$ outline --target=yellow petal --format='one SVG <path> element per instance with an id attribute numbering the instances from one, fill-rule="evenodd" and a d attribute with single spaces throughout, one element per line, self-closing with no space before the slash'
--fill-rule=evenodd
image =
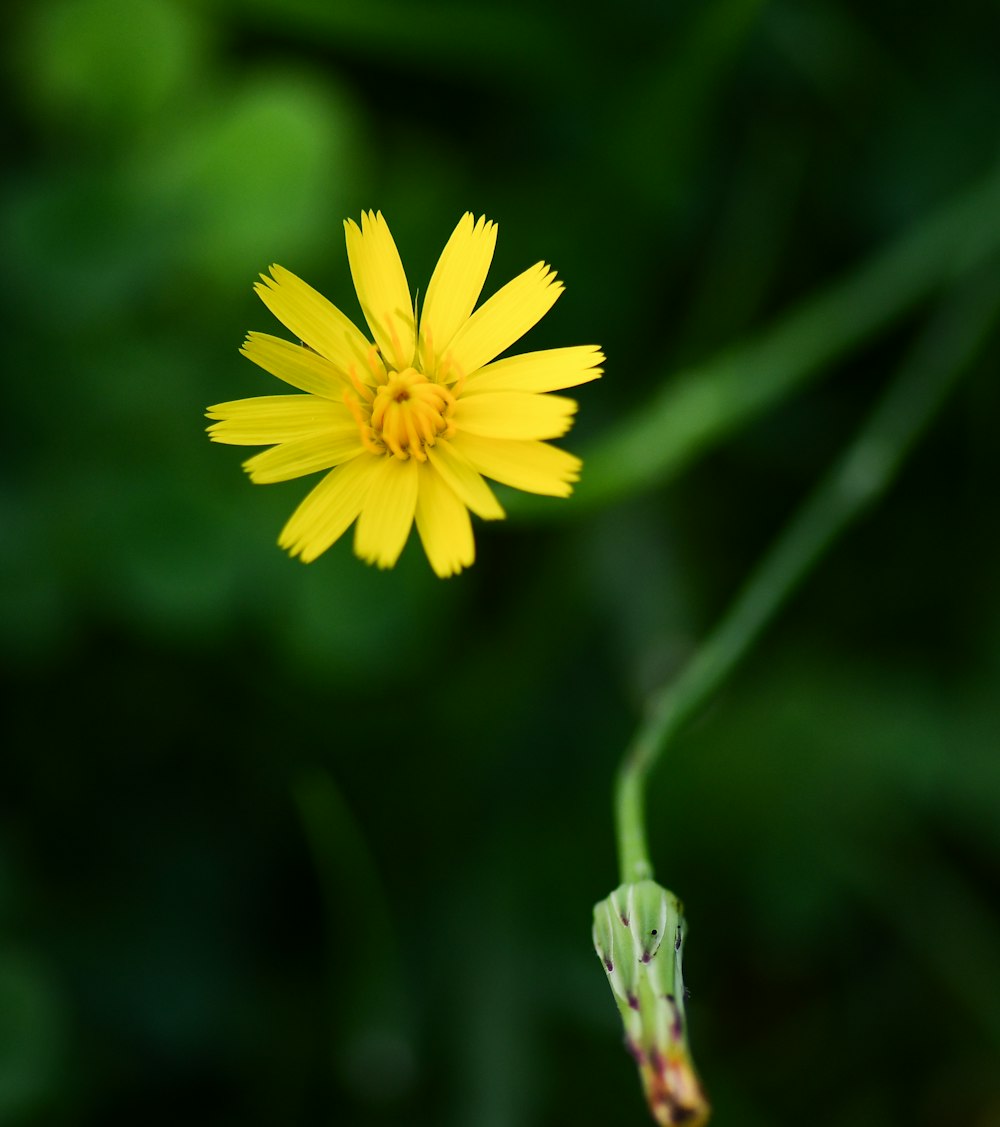
<path id="1" fill-rule="evenodd" d="M 459 374 L 469 375 L 496 357 L 537 323 L 549 310 L 564 288 L 545 263 L 538 263 L 511 281 L 484 303 L 457 332 L 443 358 L 442 368 L 451 363 Z"/>
<path id="2" fill-rule="evenodd" d="M 572 492 L 571 483 L 577 480 L 582 463 L 579 459 L 563 450 L 538 441 L 520 441 L 486 438 L 460 431 L 450 441 L 457 451 L 477 470 L 485 476 L 527 492 L 556 496 L 567 496 Z"/>
<path id="3" fill-rule="evenodd" d="M 271 265 L 271 277 L 261 275 L 262 280 L 254 289 L 272 313 L 294 334 L 332 364 L 343 378 L 348 379 L 353 369 L 362 380 L 368 373 L 372 346 L 351 320 L 319 293 L 291 272 L 277 265 Z"/>
<path id="4" fill-rule="evenodd" d="M 255 484 L 267 484 L 285 481 L 339 465 L 361 453 L 364 449 L 357 426 L 352 422 L 351 426 L 322 431 L 272 447 L 246 460 L 242 465 Z"/>
<path id="5" fill-rule="evenodd" d="M 295 343 L 263 333 L 249 332 L 241 350 L 243 355 L 266 371 L 294 387 L 320 397 L 340 401 L 346 387 L 353 386 L 339 368 L 323 357 L 311 350 Z"/>
<path id="6" fill-rule="evenodd" d="M 494 253 L 497 235 L 496 224 L 481 217 L 476 221 L 471 213 L 466 213 L 453 232 L 438 261 L 427 289 L 420 320 L 420 352 L 425 372 L 436 372 L 438 358 L 447 348 L 458 330 L 469 317 L 481 293 Z"/>
<path id="7" fill-rule="evenodd" d="M 329 547 L 357 517 L 365 502 L 371 477 L 381 458 L 364 454 L 332 470 L 306 497 L 286 524 L 277 542 L 294 556 L 300 556 L 303 562 L 311 562 Z"/>
<path id="8" fill-rule="evenodd" d="M 426 450 L 431 465 L 465 505 L 483 519 L 503 519 L 505 514 L 491 489 L 478 472 L 472 468 L 464 458 L 456 452 L 449 441 L 445 440 Z"/>
<path id="9" fill-rule="evenodd" d="M 470 376 L 463 388 L 463 397 L 489 391 L 519 391 L 546 392 L 573 387 L 598 378 L 602 373 L 600 366 L 606 358 L 597 346 L 571 346 L 516 355 L 490 363 Z"/>
<path id="10" fill-rule="evenodd" d="M 373 475 L 367 499 L 359 517 L 355 532 L 354 551 L 358 556 L 382 569 L 394 566 L 404 546 L 412 526 L 417 501 L 419 464 L 413 458 L 403 461 L 395 457 L 383 456 Z"/>
<path id="11" fill-rule="evenodd" d="M 432 464 L 426 463 L 420 466 L 420 484 L 415 515 L 417 527 L 425 552 L 434 571 L 439 577 L 446 578 L 474 563 L 475 549 L 468 509 L 444 481 Z"/>
<path id="12" fill-rule="evenodd" d="M 575 401 L 565 397 L 524 392 L 488 392 L 478 395 L 460 398 L 454 409 L 454 421 L 459 430 L 480 436 L 504 439 L 546 439 L 559 437 L 569 430 L 577 405 Z"/>
<path id="13" fill-rule="evenodd" d="M 208 408 L 206 417 L 216 420 L 207 430 L 212 441 L 236 445 L 271 445 L 305 437 L 319 431 L 350 424 L 357 431 L 356 425 L 345 405 L 311 395 L 279 395 L 245 399 L 218 404 Z"/>
<path id="14" fill-rule="evenodd" d="M 387 364 L 399 371 L 411 366 L 414 358 L 416 338 L 414 312 L 404 269 L 387 224 L 381 213 L 363 212 L 360 230 L 353 220 L 345 221 L 346 242 L 351 272 L 364 316 Z"/>

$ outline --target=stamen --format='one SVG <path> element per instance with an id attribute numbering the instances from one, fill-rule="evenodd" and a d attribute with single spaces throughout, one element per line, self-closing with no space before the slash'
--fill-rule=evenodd
<path id="1" fill-rule="evenodd" d="M 376 397 L 371 416 L 371 424 L 374 429 L 381 431 L 384 426 L 384 419 L 388 404 L 381 393 Z"/>
<path id="2" fill-rule="evenodd" d="M 414 424 L 419 430 L 420 438 L 425 442 L 430 444 L 435 441 L 437 430 L 437 424 L 440 420 L 440 416 L 425 404 L 419 404 L 418 409 L 414 411 Z"/>
<path id="3" fill-rule="evenodd" d="M 402 460 L 408 460 L 407 448 L 398 442 L 398 436 L 395 434 L 385 435 L 383 432 L 383 440 L 394 456 Z"/>
<path id="4" fill-rule="evenodd" d="M 441 385 L 446 384 L 450 386 L 450 393 L 455 397 L 460 395 L 464 386 L 466 375 L 450 353 L 446 353 L 441 359 L 438 369 L 438 378 Z M 455 375 L 451 376 L 453 371 Z"/>
<path id="5" fill-rule="evenodd" d="M 380 360 L 378 347 L 374 344 L 370 346 L 367 356 L 367 360 L 369 368 L 377 383 L 384 378 L 384 367 Z M 352 372 L 352 379 L 354 378 Z"/>
<path id="6" fill-rule="evenodd" d="M 450 417 L 455 398 L 448 390 L 411 367 L 400 372 L 389 371 L 384 384 L 377 388 L 367 424 L 364 418 L 364 408 L 351 408 L 360 427 L 367 427 L 373 442 L 381 445 L 382 449 L 403 460 L 412 457 L 421 462 L 427 459 L 425 448 L 435 444 L 442 434 L 455 432 Z"/>
<path id="7" fill-rule="evenodd" d="M 378 441 L 371 427 L 365 420 L 364 411 L 360 402 L 353 396 L 349 390 L 345 390 L 343 394 L 343 401 L 355 419 L 363 445 L 372 453 L 381 454 L 385 453 L 385 446 Z"/>
<path id="8" fill-rule="evenodd" d="M 409 439 L 407 446 L 410 453 L 420 461 L 426 461 L 426 455 L 422 448 L 421 438 L 417 430 L 413 412 L 404 412 L 404 425 Z"/>
<path id="9" fill-rule="evenodd" d="M 395 325 L 395 319 L 392 313 L 385 314 L 385 323 L 389 329 L 391 342 L 396 359 L 401 364 L 406 362 L 407 358 L 403 355 L 401 341 Z"/>
<path id="10" fill-rule="evenodd" d="M 355 371 L 353 364 L 348 374 L 356 391 L 369 403 L 373 403 L 375 396 L 375 392 L 367 385 L 360 380 Z"/>
<path id="11" fill-rule="evenodd" d="M 432 335 L 432 331 L 430 327 L 424 328 L 423 327 L 419 338 L 420 349 L 422 353 L 420 358 L 422 367 L 424 372 L 429 372 L 432 366 L 434 354 Z"/>
<path id="12" fill-rule="evenodd" d="M 363 428 L 367 425 L 363 418 L 361 406 L 356 397 L 352 395 L 350 391 L 345 389 L 342 397 L 345 404 L 354 418 L 359 428 Z"/>

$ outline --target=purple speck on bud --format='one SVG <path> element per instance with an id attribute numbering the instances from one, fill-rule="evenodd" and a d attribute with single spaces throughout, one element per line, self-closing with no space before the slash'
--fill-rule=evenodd
<path id="1" fill-rule="evenodd" d="M 665 998 L 670 1005 L 672 1012 L 671 1036 L 674 1041 L 680 1041 L 683 1033 L 683 1026 L 679 1008 L 673 995 L 668 993 Z"/>
<path id="2" fill-rule="evenodd" d="M 628 1005 L 632 1010 L 639 1011 L 639 1002 L 638 998 L 635 994 L 629 993 L 627 996 Z"/>

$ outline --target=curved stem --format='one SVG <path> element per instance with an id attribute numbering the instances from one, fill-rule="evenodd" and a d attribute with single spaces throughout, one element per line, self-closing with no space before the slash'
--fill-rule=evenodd
<path id="1" fill-rule="evenodd" d="M 950 387 L 984 342 L 1000 308 L 1000 275 L 994 266 L 953 291 L 927 325 L 900 370 L 851 445 L 782 532 L 711 635 L 677 679 L 653 700 L 647 717 L 625 755 L 617 776 L 614 804 L 622 881 L 633 881 L 651 875 L 643 810 L 647 776 L 680 726 L 710 697 L 754 644 L 760 633 L 837 536 L 887 489 L 910 448 L 934 416 Z"/>

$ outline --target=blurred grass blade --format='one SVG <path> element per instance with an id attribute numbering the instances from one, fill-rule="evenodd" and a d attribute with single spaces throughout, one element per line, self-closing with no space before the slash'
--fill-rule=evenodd
<path id="1" fill-rule="evenodd" d="M 327 915 L 327 931 L 333 995 L 340 1009 L 355 1009 L 359 1015 L 371 1011 L 373 984 L 379 985 L 377 1003 L 393 1011 L 402 995 L 399 950 L 394 938 L 398 930 L 374 856 L 362 830 L 335 782 L 325 770 L 315 769 L 295 780 L 293 794 L 319 877 Z M 339 973 L 345 961 L 353 967 L 350 976 Z"/>
<path id="2" fill-rule="evenodd" d="M 944 988 L 970 1021 L 974 1022 L 995 1049 L 1000 1052 L 1000 981 L 994 971 L 1000 946 L 1000 922 L 990 896 L 964 871 L 924 837 L 919 825 L 906 826 L 907 857 L 909 864 L 905 873 L 893 867 L 890 861 L 850 839 L 829 842 L 828 853 L 841 879 L 865 902 L 870 912 L 898 934 L 902 945 L 911 951 L 929 978 Z M 897 813 L 904 826 L 909 813 L 904 807 Z"/>
<path id="3" fill-rule="evenodd" d="M 579 515 L 581 506 L 603 506 L 667 481 L 724 438 L 801 387 L 819 371 L 889 325 L 935 291 L 983 262 L 1000 246 L 1000 174 L 994 173 L 840 282 L 810 300 L 769 330 L 672 379 L 657 396 L 624 418 L 590 450 L 581 451 L 586 468 L 569 507 L 545 507 L 546 514 Z M 519 499 L 508 507 L 513 516 L 539 511 L 530 499 Z M 616 380 L 612 356 L 605 379 Z"/>
<path id="4" fill-rule="evenodd" d="M 535 76 L 561 64 L 568 69 L 573 53 L 555 59 L 545 46 L 559 35 L 559 23 L 544 5 L 498 7 L 466 4 L 456 0 L 428 0 L 417 5 L 400 0 L 276 0 L 251 0 L 243 6 L 243 20 L 264 30 L 293 28 L 317 43 L 330 44 L 364 59 L 403 61 L 407 72 L 438 74 L 445 66 L 450 75 L 473 76 L 478 84 L 485 78 L 508 85 L 521 85 L 524 75 Z"/>
<path id="5" fill-rule="evenodd" d="M 715 131 L 714 121 L 727 81 L 766 0 L 715 0 L 695 7 L 684 28 L 675 34 L 659 31 L 659 50 L 646 59 L 638 52 L 634 66 L 619 78 L 607 102 L 607 112 L 613 124 L 606 131 L 611 143 L 608 159 L 645 205 L 661 212 L 670 209 L 695 178 L 692 171 L 708 150 Z M 635 113 L 635 106 L 644 106 L 643 113 Z"/>

